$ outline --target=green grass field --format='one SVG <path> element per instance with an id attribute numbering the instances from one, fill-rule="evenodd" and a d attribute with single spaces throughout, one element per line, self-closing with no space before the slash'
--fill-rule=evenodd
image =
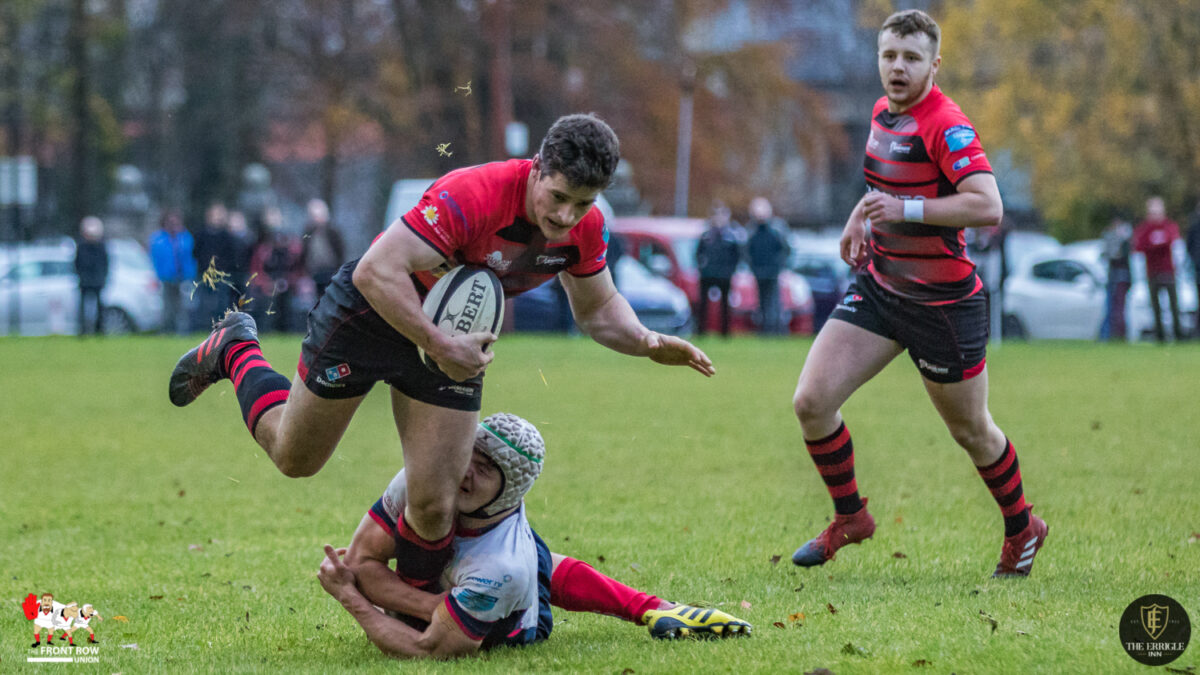
<path id="1" fill-rule="evenodd" d="M 167 403 L 166 374 L 194 339 L 1 339 L 0 412 L 0 600 L 0 670 L 116 672 L 453 672 L 802 672 L 824 667 L 838 673 L 917 672 L 944 673 L 1141 672 L 1118 643 L 1117 622 L 1126 606 L 1144 593 L 1170 594 L 1200 622 L 1199 348 L 1080 344 L 1007 344 L 990 354 L 991 411 L 1019 450 L 1027 496 L 1051 527 L 1030 579 L 991 580 L 1003 535 L 998 510 L 966 457 L 946 434 L 905 355 L 864 388 L 843 410 L 855 439 L 859 485 L 880 525 L 874 538 L 822 568 L 797 569 L 788 561 L 792 550 L 823 528 L 833 508 L 802 444 L 789 400 L 810 340 L 702 340 L 719 371 L 714 379 L 617 355 L 583 339 L 505 336 L 488 376 L 483 412 L 512 411 L 538 424 L 548 443 L 547 469 L 527 500 L 531 522 L 554 550 L 586 560 L 612 577 L 669 599 L 718 605 L 756 625 L 750 640 L 660 643 L 643 629 L 605 616 L 558 613 L 550 641 L 451 664 L 397 664 L 380 654 L 315 580 L 323 543 L 343 544 L 402 462 L 383 386 L 370 395 L 330 463 L 313 479 L 283 477 L 246 434 L 230 384 L 223 381 L 186 410 Z M 94 604 L 100 613 L 98 666 L 26 664 L 33 632 L 19 605 L 28 592 Z M 298 355 L 299 337 L 267 339 L 267 358 L 290 374 Z M 1182 670 L 1197 663 L 1195 644 L 1169 667 Z"/>

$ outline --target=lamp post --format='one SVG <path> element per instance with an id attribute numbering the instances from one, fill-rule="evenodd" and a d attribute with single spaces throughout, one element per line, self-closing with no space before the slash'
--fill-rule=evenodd
<path id="1" fill-rule="evenodd" d="M 678 217 L 687 216 L 690 163 L 693 119 L 693 97 L 696 75 L 696 65 L 689 59 L 685 59 L 682 71 L 677 146 L 674 214 Z"/>

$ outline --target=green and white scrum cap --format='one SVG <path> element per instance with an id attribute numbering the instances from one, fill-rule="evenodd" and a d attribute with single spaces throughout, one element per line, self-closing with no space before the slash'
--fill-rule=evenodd
<path id="1" fill-rule="evenodd" d="M 520 417 L 507 413 L 494 413 L 480 422 L 476 434 L 474 447 L 492 459 L 500 469 L 504 482 L 496 498 L 476 512 L 487 518 L 519 505 L 542 470 L 545 453 L 544 439 L 534 425 Z"/>

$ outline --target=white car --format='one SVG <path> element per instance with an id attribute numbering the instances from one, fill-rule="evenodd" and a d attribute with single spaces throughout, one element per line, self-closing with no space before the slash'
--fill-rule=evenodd
<path id="1" fill-rule="evenodd" d="M 1066 245 L 1057 250 L 1045 250 L 1025 258 L 1016 266 L 1005 285 L 1003 326 L 1005 337 L 1080 339 L 1097 339 L 1106 312 L 1107 294 L 1107 268 L 1102 256 L 1103 243 L 1099 240 L 1087 240 Z M 1126 319 L 1127 335 L 1130 340 L 1154 339 L 1154 320 L 1146 281 L 1144 257 L 1136 253 L 1131 258 L 1132 285 L 1126 301 Z M 1191 267 L 1180 245 L 1176 247 L 1177 293 L 1184 333 L 1189 335 L 1196 325 L 1197 307 L 1197 291 Z M 1173 333 L 1167 300 L 1163 296 L 1162 304 L 1167 334 Z"/>
<path id="2" fill-rule="evenodd" d="M 1007 338 L 1098 339 L 1106 307 L 1106 290 L 1103 270 L 1097 265 L 1069 257 L 1061 251 L 1056 253 L 1041 253 L 1028 256 L 1015 266 L 1005 283 L 1003 297 L 1003 335 Z"/>
<path id="3" fill-rule="evenodd" d="M 76 243 L 68 237 L 54 242 L 1 247 L 0 252 L 0 335 L 9 334 L 14 306 L 18 304 L 20 335 L 78 334 L 79 287 L 74 265 Z M 148 331 L 159 327 L 162 316 L 161 288 L 148 255 L 139 243 L 132 240 L 114 239 L 107 242 L 110 263 L 108 280 L 102 294 L 104 308 L 103 329 L 108 334 Z"/>

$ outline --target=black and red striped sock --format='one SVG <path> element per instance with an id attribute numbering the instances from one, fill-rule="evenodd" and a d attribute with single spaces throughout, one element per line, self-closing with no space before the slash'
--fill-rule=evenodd
<path id="1" fill-rule="evenodd" d="M 847 515 L 858 511 L 864 506 L 858 493 L 854 469 L 853 444 L 846 426 L 843 422 L 834 433 L 822 439 L 811 441 L 806 439 L 805 444 L 834 502 L 836 514 Z"/>
<path id="2" fill-rule="evenodd" d="M 402 580 L 418 589 L 436 593 L 443 589 L 438 588 L 442 572 L 452 559 L 454 552 L 453 542 L 454 536 L 453 528 L 445 537 L 437 541 L 428 541 L 419 536 L 408 523 L 406 517 L 402 515 L 396 527 L 395 545 L 396 573 Z"/>
<path id="3" fill-rule="evenodd" d="M 259 343 L 246 341 L 233 344 L 227 348 L 223 358 L 224 371 L 233 383 L 245 422 L 252 435 L 254 435 L 257 424 L 265 412 L 286 402 L 291 383 L 287 377 L 273 370 L 263 355 Z"/>
<path id="4" fill-rule="evenodd" d="M 1000 508 L 1005 521 L 1005 536 L 1010 537 L 1021 532 L 1029 523 L 1028 511 L 1023 492 L 1022 480 L 1016 453 L 1012 444 L 1007 438 L 1004 452 L 996 462 L 984 467 L 976 466 L 977 470 Z"/>

